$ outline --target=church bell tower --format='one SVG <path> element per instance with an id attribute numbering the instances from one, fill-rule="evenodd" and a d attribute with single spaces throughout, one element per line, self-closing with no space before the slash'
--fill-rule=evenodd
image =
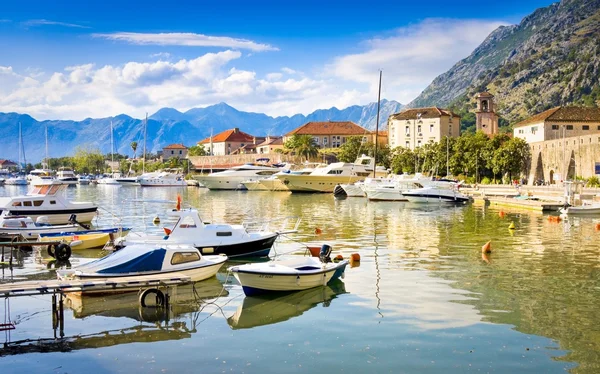
<path id="1" fill-rule="evenodd" d="M 494 104 L 493 100 L 494 96 L 488 92 L 485 92 L 477 94 L 476 128 L 477 131 L 482 131 L 489 136 L 491 136 L 499 133 L 498 126 L 498 116 L 494 110 Z"/>

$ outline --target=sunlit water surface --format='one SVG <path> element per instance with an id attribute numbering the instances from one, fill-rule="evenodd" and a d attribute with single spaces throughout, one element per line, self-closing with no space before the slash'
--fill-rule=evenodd
<path id="1" fill-rule="evenodd" d="M 361 256 L 360 266 L 347 269 L 344 279 L 327 287 L 267 298 L 248 298 L 224 267 L 216 278 L 196 284 L 196 294 L 189 285 L 181 288 L 168 320 L 154 310 L 138 310 L 137 295 L 126 294 L 107 297 L 68 298 L 65 314 L 65 339 L 37 348 L 21 344 L 21 348 L 0 348 L 1 373 L 50 372 L 93 373 L 140 372 L 246 372 L 375 373 L 552 372 L 600 373 L 600 315 L 597 301 L 600 295 L 598 233 L 594 229 L 597 218 L 577 218 L 555 223 L 540 213 L 491 209 L 481 206 L 420 206 L 403 203 L 371 202 L 356 197 L 338 201 L 331 195 L 319 195 L 260 192 L 214 192 L 196 188 L 149 188 L 98 186 L 69 187 L 69 199 L 96 202 L 101 208 L 95 226 L 126 225 L 137 231 L 160 231 L 162 226 L 171 224 L 165 212 L 174 207 L 177 193 L 182 194 L 184 205 L 198 208 L 205 221 L 235 223 L 292 216 L 301 216 L 300 232 L 280 239 L 270 254 L 303 255 L 302 243 L 329 243 L 346 258 L 357 251 Z M 53 338 L 50 296 L 3 299 L 17 330 L 0 333 L 4 342 Z M 2 268 L 1 279 L 53 279 L 55 264 L 44 253 L 20 254 L 15 269 Z M 69 264 L 75 265 L 106 254 L 98 250 L 75 252 Z M 0 187 L 0 197 L 25 192 L 21 187 Z M 482 257 L 481 245 L 492 239 L 492 254 Z M 157 214 L 162 222 L 157 226 L 151 223 Z M 513 231 L 507 229 L 511 221 L 517 226 Z"/>

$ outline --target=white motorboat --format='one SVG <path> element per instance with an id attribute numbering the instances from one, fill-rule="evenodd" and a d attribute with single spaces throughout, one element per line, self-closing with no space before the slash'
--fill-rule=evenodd
<path id="1" fill-rule="evenodd" d="M 194 245 L 202 254 L 224 254 L 230 257 L 263 257 L 268 255 L 272 246 L 280 234 L 297 232 L 298 221 L 293 230 L 284 230 L 288 222 L 283 219 L 280 230 L 270 230 L 270 222 L 256 223 L 248 223 L 240 225 L 220 224 L 210 224 L 204 223 L 196 209 L 188 209 L 180 210 L 176 209 L 167 213 L 172 217 L 176 217 L 177 221 L 172 228 L 165 228 L 166 235 L 151 235 L 144 233 L 131 233 L 125 238 L 118 239 L 115 245 L 119 247 L 139 243 L 159 243 L 168 244 L 173 243 Z"/>
<path id="2" fill-rule="evenodd" d="M 40 234 L 51 233 L 57 233 L 67 231 L 76 231 L 83 229 L 80 225 L 73 223 L 61 225 L 51 225 L 47 223 L 47 217 L 41 215 L 35 222 L 31 217 L 23 216 L 16 216 L 10 215 L 4 210 L 0 215 L 0 238 L 4 236 L 21 235 L 24 239 L 31 240 L 37 239 Z"/>
<path id="3" fill-rule="evenodd" d="M 460 183 L 454 181 L 443 179 L 437 179 L 429 177 L 425 177 L 418 173 L 413 176 L 409 176 L 405 174 L 393 177 L 388 183 L 375 184 L 371 184 L 363 186 L 366 195 L 369 200 L 376 201 L 407 201 L 407 198 L 403 196 L 403 192 L 410 190 L 427 186 L 433 186 L 438 188 L 453 189 L 460 185 Z"/>
<path id="4" fill-rule="evenodd" d="M 139 184 L 143 187 L 179 187 L 188 186 L 183 176 L 176 174 L 168 172 L 154 172 L 152 173 L 147 173 L 139 177 Z"/>
<path id="5" fill-rule="evenodd" d="M 349 261 L 344 261 L 336 263 L 327 261 L 332 248 L 325 244 L 321 250 L 320 258 L 312 257 L 298 257 L 290 260 L 272 261 L 261 263 L 254 263 L 235 266 L 229 268 L 242 287 L 245 294 L 251 296 L 276 291 L 298 291 L 326 285 L 332 280 L 342 277 Z"/>
<path id="6" fill-rule="evenodd" d="M 140 177 L 136 176 L 131 176 L 133 177 L 118 177 L 115 179 L 116 183 L 117 183 L 123 186 L 140 186 Z"/>
<path id="7" fill-rule="evenodd" d="M 193 246 L 181 244 L 173 244 L 158 246 L 150 244 L 139 244 L 130 246 L 114 252 L 102 258 L 71 269 L 57 271 L 58 279 L 102 279 L 120 277 L 130 277 L 174 273 L 187 275 L 194 281 L 204 280 L 214 276 L 228 258 L 222 255 L 204 256 Z"/>
<path id="8" fill-rule="evenodd" d="M 242 183 L 243 182 L 254 181 L 265 178 L 277 173 L 282 170 L 277 167 L 263 164 L 247 163 L 247 164 L 236 166 L 224 171 L 213 173 L 206 175 L 193 177 L 210 190 L 231 190 L 246 189 Z"/>
<path id="9" fill-rule="evenodd" d="M 27 185 L 28 183 L 26 177 L 22 176 L 14 176 L 5 180 L 4 184 L 7 185 Z"/>
<path id="10" fill-rule="evenodd" d="M 364 181 L 360 181 L 350 184 L 342 184 L 336 185 L 333 192 L 335 196 L 342 197 L 344 196 L 349 197 L 366 197 L 366 189 L 373 189 L 380 186 L 392 184 L 394 182 L 394 178 L 382 177 L 373 178 L 368 176 Z"/>
<path id="11" fill-rule="evenodd" d="M 402 192 L 402 196 L 412 203 L 466 203 L 471 201 L 470 197 L 463 194 L 454 188 L 444 188 L 437 186 L 425 186 L 425 187 L 409 190 Z"/>
<path id="12" fill-rule="evenodd" d="M 373 174 L 373 170 L 375 166 L 375 162 L 374 158 L 362 154 L 354 163 L 346 163 L 340 162 L 318 167 L 308 175 L 282 174 L 278 174 L 276 177 L 281 180 L 290 191 L 295 192 L 311 192 L 332 193 L 336 185 L 346 183 L 352 183 L 363 180 Z"/>
<path id="13" fill-rule="evenodd" d="M 58 180 L 64 184 L 70 185 L 74 185 L 78 183 L 78 179 L 74 172 L 72 168 L 66 167 L 60 167 L 56 175 Z"/>
<path id="14" fill-rule="evenodd" d="M 57 181 L 51 181 L 44 184 L 34 185 L 26 195 L 22 195 L 9 197 L 0 197 L 0 212 L 6 211 L 10 215 L 15 215 L 28 216 L 35 220 L 40 216 L 47 216 L 49 224 L 55 225 L 68 223 L 70 217 L 74 214 L 79 222 L 89 222 L 95 217 L 98 207 L 90 202 L 75 202 L 67 201 L 64 197 L 64 191 L 67 186 Z"/>
<path id="15" fill-rule="evenodd" d="M 571 215 L 600 215 L 600 203 L 586 203 L 586 204 L 575 206 L 568 206 L 560 210 L 562 214 Z"/>
<path id="16" fill-rule="evenodd" d="M 246 189 L 250 191 L 289 191 L 288 187 L 276 176 L 281 175 L 307 175 L 314 171 L 314 168 L 320 164 L 315 164 L 314 163 L 315 167 L 305 165 L 302 169 L 295 170 L 285 169 L 280 171 L 268 177 L 255 180 L 250 180 L 242 182 Z"/>
<path id="17" fill-rule="evenodd" d="M 122 185 L 116 180 L 119 178 L 119 174 L 112 174 L 109 176 L 100 178 L 95 181 L 99 185 L 109 185 L 118 186 Z"/>

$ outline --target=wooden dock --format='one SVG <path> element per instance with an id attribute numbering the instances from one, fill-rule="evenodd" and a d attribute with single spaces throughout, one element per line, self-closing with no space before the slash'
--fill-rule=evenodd
<path id="1" fill-rule="evenodd" d="M 498 206 L 537 211 L 544 212 L 558 212 L 565 204 L 554 201 L 522 199 L 498 196 L 492 196 L 478 197 L 474 196 L 474 202 L 476 203 L 494 206 Z"/>
<path id="2" fill-rule="evenodd" d="M 191 282 L 191 278 L 186 275 L 178 273 L 161 275 L 152 275 L 129 277 L 118 277 L 107 279 L 42 280 L 36 281 L 27 281 L 12 283 L 0 283 L 0 294 L 6 297 L 23 296 L 46 294 L 76 292 L 111 292 L 115 291 L 119 292 L 147 288 L 165 287 L 179 285 Z"/>

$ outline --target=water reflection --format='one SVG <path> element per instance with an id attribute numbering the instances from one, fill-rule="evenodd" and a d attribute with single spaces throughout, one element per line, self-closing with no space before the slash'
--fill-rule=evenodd
<path id="1" fill-rule="evenodd" d="M 324 307 L 329 307 L 330 303 L 339 295 L 346 293 L 344 283 L 338 279 L 330 283 L 326 286 L 295 292 L 282 294 L 278 293 L 244 298 L 242 303 L 238 308 L 234 315 L 226 319 L 232 329 L 243 329 L 266 325 L 279 323 L 301 315 L 310 309 L 320 304 Z"/>

